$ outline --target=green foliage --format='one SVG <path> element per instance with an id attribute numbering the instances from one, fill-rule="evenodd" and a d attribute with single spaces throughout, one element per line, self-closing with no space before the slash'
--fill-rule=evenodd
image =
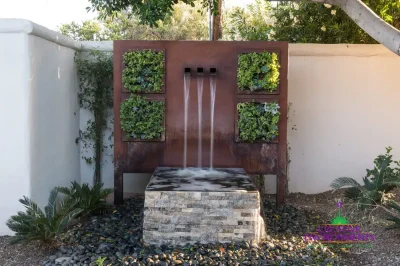
<path id="1" fill-rule="evenodd" d="M 280 41 L 288 41 L 292 43 L 360 43 L 365 44 L 377 42 L 366 33 L 338 7 L 307 1 L 302 1 L 298 3 L 288 2 L 279 3 L 273 10 L 273 16 L 275 20 L 274 27 L 274 39 Z M 377 14 L 387 22 L 400 29 L 400 2 L 397 0 L 362 0 L 367 5 Z"/>
<path id="2" fill-rule="evenodd" d="M 241 140 L 248 141 L 252 142 L 261 140 L 266 141 L 270 141 L 275 138 L 278 134 L 278 123 L 280 115 L 278 102 L 270 102 L 258 103 L 254 102 L 239 103 L 237 107 L 239 115 L 238 126 L 239 132 L 239 136 Z"/>
<path id="3" fill-rule="evenodd" d="M 149 101 L 144 97 L 137 95 L 131 95 L 130 98 L 122 102 L 120 109 L 121 127 L 127 136 L 136 139 L 148 140 L 151 139 L 160 139 L 164 131 L 164 127 L 163 125 L 165 108 L 164 103 L 160 101 Z"/>
<path id="4" fill-rule="evenodd" d="M 94 120 L 88 120 L 86 131 L 81 131 L 78 140 L 82 141 L 84 149 L 94 148 L 94 158 L 83 157 L 88 163 L 95 162 L 95 168 L 94 183 L 101 183 L 101 177 L 100 170 L 104 149 L 103 142 L 104 132 L 107 128 L 107 121 L 112 113 L 113 99 L 113 65 L 112 54 L 97 51 L 93 51 L 88 55 L 88 59 L 81 59 L 77 55 L 76 60 L 80 84 L 80 91 L 78 95 L 80 102 L 80 106 L 92 112 L 94 116 Z"/>
<path id="5" fill-rule="evenodd" d="M 400 229 L 400 205 L 397 203 L 393 201 L 389 201 L 388 205 L 391 209 L 392 212 L 387 219 L 389 221 L 394 223 L 386 228 L 389 229 Z"/>
<path id="6" fill-rule="evenodd" d="M 174 6 L 173 12 L 165 17 L 163 21 L 158 21 L 156 28 L 140 24 L 140 20 L 138 16 L 133 15 L 128 11 L 115 12 L 112 16 L 106 16 L 100 19 L 94 20 L 90 20 L 79 23 L 73 22 L 69 24 L 63 24 L 58 28 L 61 33 L 79 41 L 84 40 L 90 41 L 109 40 L 204 40 L 208 38 L 208 26 L 207 17 L 202 15 L 194 8 L 183 3 L 179 3 Z"/>
<path id="7" fill-rule="evenodd" d="M 82 210 L 79 216 L 86 216 L 92 214 L 98 214 L 108 209 L 109 205 L 106 203 L 106 199 L 113 191 L 113 189 L 104 189 L 102 184 L 95 184 L 91 189 L 88 184 L 83 184 L 81 185 L 75 181 L 74 181 L 70 187 L 56 187 L 57 191 L 65 195 L 66 197 L 64 204 L 68 209 L 76 207 Z"/>
<path id="8" fill-rule="evenodd" d="M 271 92 L 276 91 L 277 87 L 279 83 L 279 70 L 280 66 L 278 56 L 276 53 L 262 52 L 256 52 L 252 53 L 243 54 L 239 55 L 238 70 L 237 79 L 238 77 L 238 85 L 241 90 L 260 91 L 267 91 Z"/>
<path id="9" fill-rule="evenodd" d="M 400 161 L 393 161 L 392 156 L 390 153 L 393 148 L 389 147 L 386 150 L 386 154 L 377 156 L 377 157 L 374 161 L 374 168 L 371 170 L 367 169 L 367 175 L 363 177 L 364 187 L 354 179 L 349 177 L 342 177 L 335 179 L 330 186 L 335 189 L 339 189 L 343 187 L 348 187 L 345 191 L 345 197 L 356 201 L 359 206 L 364 209 L 373 205 L 378 205 L 386 202 L 390 196 L 389 192 L 400 185 Z M 393 163 L 397 166 L 392 169 L 391 165 Z"/>
<path id="10" fill-rule="evenodd" d="M 129 0 L 89 0 L 92 6 L 87 8 L 87 10 L 99 11 L 101 15 L 101 19 L 107 16 L 113 16 L 116 12 L 120 12 L 126 10 L 130 10 L 134 16 L 138 17 L 141 23 L 150 25 L 152 27 L 156 27 L 158 26 L 157 22 L 164 19 L 173 12 L 175 5 L 179 2 L 195 7 L 196 1 L 194 0 L 149 0 L 145 1 Z M 218 0 L 203 0 L 199 2 L 202 10 L 208 10 L 210 7 L 214 14 L 218 13 Z"/>
<path id="11" fill-rule="evenodd" d="M 107 258 L 108 257 L 105 257 L 101 258 L 103 257 L 98 257 L 96 261 L 94 262 L 98 265 L 96 266 L 103 266 L 105 261 Z"/>
<path id="12" fill-rule="evenodd" d="M 49 195 L 48 204 L 43 211 L 39 208 L 35 202 L 25 196 L 19 200 L 27 210 L 24 212 L 18 212 L 18 214 L 12 216 L 6 223 L 9 228 L 17 234 L 11 243 L 17 243 L 22 241 L 27 242 L 35 240 L 39 240 L 47 242 L 51 242 L 64 231 L 69 224 L 81 211 L 74 203 L 69 204 L 68 209 L 66 209 L 64 204 L 57 208 L 57 199 L 58 191 L 54 188 Z"/>
<path id="13" fill-rule="evenodd" d="M 254 4 L 250 4 L 245 8 L 239 7 L 235 7 L 225 12 L 224 17 L 225 17 L 223 25 L 223 38 L 226 40 L 246 40 L 250 41 L 263 40 L 267 41 L 272 39 L 271 33 L 273 26 L 273 22 L 271 18 L 271 4 L 268 2 L 260 0 L 256 0 Z"/>
<path id="14" fill-rule="evenodd" d="M 100 22 L 96 21 L 88 20 L 87 21 L 83 21 L 82 23 L 73 22 L 69 24 L 62 24 L 58 29 L 62 34 L 67 36 L 75 40 L 80 41 L 102 41 L 106 39 L 107 39 L 104 35 L 102 31 L 102 28 Z"/>
<path id="15" fill-rule="evenodd" d="M 132 92 L 160 92 L 162 87 L 164 84 L 164 53 L 156 51 L 148 50 L 140 50 L 136 51 L 131 51 L 124 54 L 123 59 L 125 65 L 125 69 L 123 70 L 122 79 L 124 88 Z"/>

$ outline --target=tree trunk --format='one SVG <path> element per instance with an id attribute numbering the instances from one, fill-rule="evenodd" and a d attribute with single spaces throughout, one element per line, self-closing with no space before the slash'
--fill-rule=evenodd
<path id="1" fill-rule="evenodd" d="M 400 56 L 400 31 L 391 25 L 386 22 L 377 15 L 366 5 L 360 0 L 310 0 L 314 2 L 326 3 L 334 5 L 339 7 L 361 28 L 373 38 L 380 43 L 396 54 Z"/>
<path id="2" fill-rule="evenodd" d="M 213 25 L 212 40 L 217 40 L 221 38 L 222 36 L 222 8 L 223 0 L 219 0 L 218 3 L 218 14 L 213 16 Z"/>

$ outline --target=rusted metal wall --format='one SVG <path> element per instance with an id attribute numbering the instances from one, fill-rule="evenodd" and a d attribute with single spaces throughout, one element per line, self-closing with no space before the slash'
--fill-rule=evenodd
<path id="1" fill-rule="evenodd" d="M 198 115 L 196 69 L 200 67 L 204 69 L 204 86 L 202 110 L 203 167 L 209 166 L 210 148 L 210 87 L 209 72 L 210 68 L 217 68 L 217 84 L 215 106 L 214 131 L 214 167 L 243 167 L 248 174 L 277 174 L 278 178 L 277 201 L 283 203 L 286 189 L 287 107 L 287 88 L 288 46 L 287 42 L 228 42 L 218 41 L 214 42 L 204 41 L 114 41 L 114 160 L 115 204 L 122 203 L 123 183 L 123 173 L 152 173 L 157 166 L 183 167 L 184 133 L 184 85 L 183 74 L 185 68 L 191 68 L 191 79 L 188 122 L 187 162 L 188 166 L 197 166 L 198 136 Z M 125 140 L 120 125 L 120 103 L 131 95 L 123 87 L 122 83 L 123 59 L 123 54 L 129 50 L 152 49 L 165 52 L 165 86 L 161 93 L 151 94 L 144 94 L 149 100 L 161 99 L 166 103 L 165 120 L 165 135 L 161 141 L 146 141 L 142 142 Z M 237 121 L 238 115 L 236 108 L 237 103 L 254 100 L 259 101 L 279 101 L 281 116 L 279 124 L 279 137 L 270 143 L 261 142 L 251 143 L 239 142 L 238 137 Z M 280 61 L 280 82 L 277 92 L 271 93 L 253 93 L 243 92 L 238 89 L 237 80 L 238 54 L 245 53 L 266 51 L 278 53 Z"/>

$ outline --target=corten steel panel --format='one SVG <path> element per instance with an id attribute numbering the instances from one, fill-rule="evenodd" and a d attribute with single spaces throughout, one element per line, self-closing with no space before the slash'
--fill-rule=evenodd
<path id="1" fill-rule="evenodd" d="M 287 108 L 287 84 L 288 44 L 284 42 L 252 42 L 166 41 L 114 41 L 114 143 L 115 179 L 115 203 L 122 203 L 122 173 L 152 173 L 157 166 L 178 167 L 183 167 L 184 133 L 184 82 L 183 78 L 184 68 L 191 68 L 191 78 L 188 119 L 187 166 L 197 166 L 198 142 L 198 115 L 196 69 L 201 66 L 205 71 L 204 78 L 202 114 L 202 140 L 202 167 L 209 167 L 210 147 L 210 85 L 209 72 L 210 68 L 217 68 L 217 81 L 214 126 L 214 167 L 242 167 L 250 174 L 278 174 L 278 201 L 283 203 L 286 186 Z M 164 99 L 166 104 L 165 121 L 165 141 L 157 142 L 124 142 L 120 124 L 120 101 L 130 96 L 122 87 L 123 54 L 128 51 L 137 49 L 152 49 L 165 51 L 165 93 L 144 95 L 149 99 Z M 235 127 L 237 116 L 236 103 L 254 100 L 259 101 L 270 101 L 275 100 L 279 101 L 281 115 L 279 126 L 279 137 L 271 143 L 245 143 L 236 141 L 237 133 Z M 238 90 L 237 79 L 238 55 L 244 53 L 261 51 L 278 52 L 281 66 L 279 92 L 269 94 L 253 94 L 243 93 Z"/>

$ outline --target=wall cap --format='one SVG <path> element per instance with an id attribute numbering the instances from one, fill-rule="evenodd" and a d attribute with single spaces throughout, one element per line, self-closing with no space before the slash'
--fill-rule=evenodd
<path id="1" fill-rule="evenodd" d="M 61 33 L 51 30 L 45 27 L 28 20 L 24 19 L 11 18 L 9 19 L 0 19 L 0 33 L 23 33 L 36 36 L 69 48 L 77 50 L 81 50 L 81 43 L 61 34 Z"/>
<path id="2" fill-rule="evenodd" d="M 384 46 L 380 44 L 289 44 L 289 55 L 292 56 L 344 56 L 367 57 L 373 56 L 390 57 L 397 57 L 399 56 L 389 50 Z"/>

